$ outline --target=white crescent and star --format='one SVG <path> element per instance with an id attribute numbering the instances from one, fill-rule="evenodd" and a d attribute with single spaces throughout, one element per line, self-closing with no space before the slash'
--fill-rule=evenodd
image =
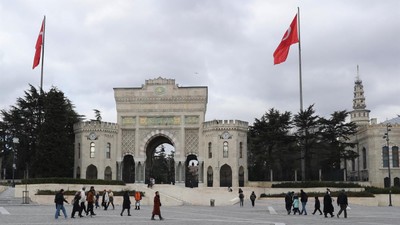
<path id="1" fill-rule="evenodd" d="M 282 41 L 286 40 L 290 35 L 291 31 L 291 27 L 289 27 L 286 32 L 284 37 L 283 37 Z"/>

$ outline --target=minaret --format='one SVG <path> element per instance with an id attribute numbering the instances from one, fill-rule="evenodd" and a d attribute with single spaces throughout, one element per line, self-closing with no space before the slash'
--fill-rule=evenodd
<path id="1" fill-rule="evenodd" d="M 354 110 L 350 112 L 351 117 L 351 121 L 356 123 L 358 126 L 362 126 L 369 125 L 369 114 L 370 110 L 366 109 L 365 97 L 364 94 L 363 85 L 361 80 L 359 76 L 359 67 L 357 64 L 357 75 L 354 87 L 353 109 Z"/>

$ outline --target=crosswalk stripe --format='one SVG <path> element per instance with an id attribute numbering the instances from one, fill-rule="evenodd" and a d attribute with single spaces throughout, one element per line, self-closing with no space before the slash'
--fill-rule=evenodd
<path id="1" fill-rule="evenodd" d="M 4 207 L 0 207 L 0 213 L 3 214 L 10 214 Z"/>
<path id="2" fill-rule="evenodd" d="M 272 206 L 268 206 L 268 211 L 269 209 L 270 214 L 277 214 L 277 213 Z"/>

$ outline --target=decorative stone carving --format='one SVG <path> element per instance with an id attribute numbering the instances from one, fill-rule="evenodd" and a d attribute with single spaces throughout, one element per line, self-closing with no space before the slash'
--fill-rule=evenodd
<path id="1" fill-rule="evenodd" d="M 198 155 L 199 141 L 199 130 L 197 129 L 185 129 L 185 143 L 186 155 L 190 154 L 194 154 Z"/>
<path id="2" fill-rule="evenodd" d="M 130 154 L 134 155 L 135 149 L 135 130 L 133 129 L 122 129 L 122 155 Z"/>

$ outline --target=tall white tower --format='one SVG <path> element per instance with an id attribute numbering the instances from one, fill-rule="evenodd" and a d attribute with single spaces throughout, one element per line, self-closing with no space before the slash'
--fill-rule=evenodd
<path id="1" fill-rule="evenodd" d="M 357 75 L 354 87 L 353 109 L 354 110 L 350 112 L 351 116 L 351 121 L 356 123 L 358 126 L 362 126 L 369 125 L 369 120 L 370 122 L 369 116 L 370 110 L 366 109 L 366 105 L 365 100 L 363 85 L 359 75 L 359 67 L 357 64 Z"/>

